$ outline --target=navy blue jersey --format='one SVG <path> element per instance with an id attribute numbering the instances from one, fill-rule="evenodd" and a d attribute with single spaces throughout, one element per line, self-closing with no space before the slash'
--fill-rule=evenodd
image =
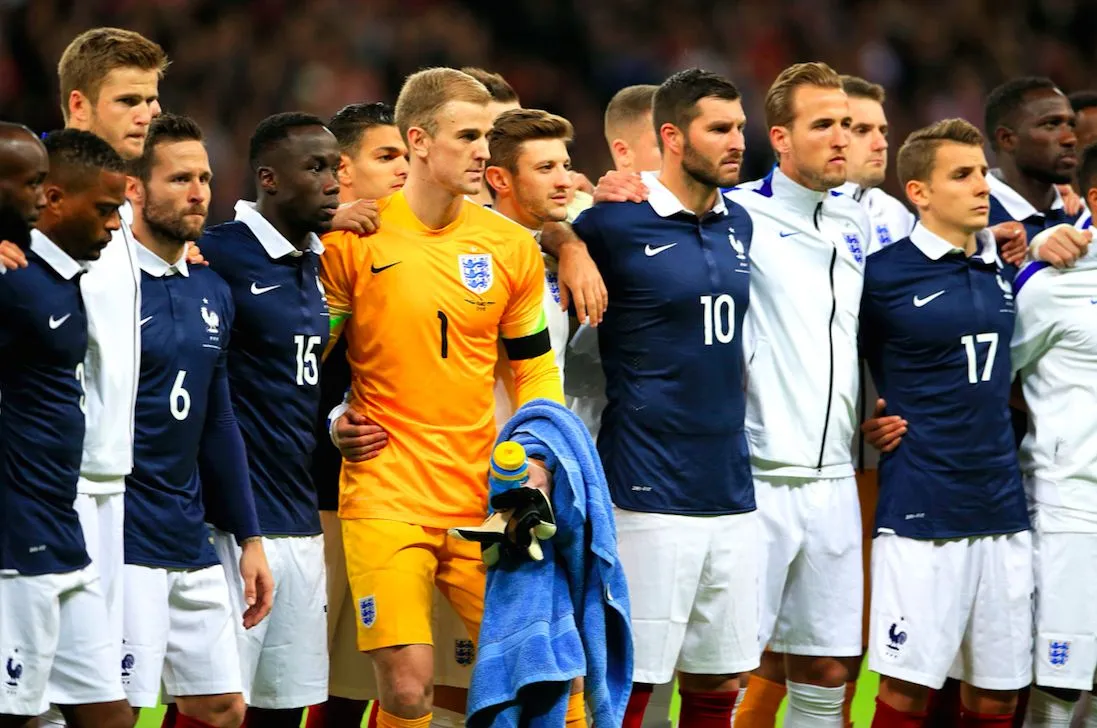
<path id="1" fill-rule="evenodd" d="M 126 479 L 125 562 L 131 564 L 170 568 L 198 568 L 218 564 L 218 557 L 210 541 L 198 472 L 199 449 L 206 426 L 210 397 L 217 379 L 227 379 L 227 353 L 235 308 L 227 285 L 216 273 L 202 266 L 187 268 L 185 261 L 171 267 L 140 246 L 137 252 L 142 271 L 141 296 L 141 366 L 135 414 L 134 469 Z"/>
<path id="2" fill-rule="evenodd" d="M 881 488 L 875 528 L 911 538 L 936 539 L 1010 533 L 1028 529 L 1029 523 L 1010 422 L 1009 401 L 1011 387 L 1010 348 L 1015 316 L 1011 282 L 996 256 L 990 233 L 981 234 L 981 252 L 969 258 L 919 224 L 909 237 L 867 258 L 861 317 L 862 348 L 881 397 L 887 402 L 887 414 L 906 418 L 909 430 L 896 450 L 882 455 L 879 468 Z"/>
<path id="3" fill-rule="evenodd" d="M 260 526 L 264 535 L 316 535 L 321 533 L 316 492 L 310 474 L 320 393 L 319 380 L 320 362 L 329 334 L 327 305 L 318 276 L 320 241 L 315 237 L 310 251 L 298 251 L 251 207 L 237 204 L 238 220 L 209 228 L 198 243 L 205 258 L 230 287 L 236 308 L 228 365 L 234 408 L 244 437 Z"/>
<path id="4" fill-rule="evenodd" d="M 0 511 L 0 570 L 13 570 L 24 575 L 63 573 L 79 569 L 90 564 L 79 519 L 74 509 L 85 432 L 84 363 L 88 342 L 87 321 L 79 286 L 80 265 L 38 231 L 33 231 L 27 267 L 0 275 Z"/>
<path id="5" fill-rule="evenodd" d="M 744 425 L 745 399 L 743 387 L 742 326 L 749 299 L 750 266 L 747 256 L 753 230 L 749 213 L 720 196 L 716 207 L 699 220 L 652 176 L 644 180 L 652 191 L 647 204 L 599 203 L 576 219 L 575 230 L 586 243 L 605 281 L 611 302 L 599 331 L 599 347 L 608 389 L 598 445 L 615 505 L 628 510 L 689 515 L 720 515 L 754 510 L 755 504 Z"/>

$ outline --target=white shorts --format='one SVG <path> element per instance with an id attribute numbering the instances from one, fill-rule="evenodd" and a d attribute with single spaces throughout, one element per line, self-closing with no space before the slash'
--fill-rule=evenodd
<path id="1" fill-rule="evenodd" d="M 354 700 L 373 700 L 379 698 L 372 658 L 357 649 L 357 611 L 350 592 L 339 520 L 336 512 L 320 511 L 324 532 L 328 587 L 328 627 L 330 663 L 329 693 L 333 696 Z M 435 684 L 468 689 L 471 680 L 472 664 L 468 657 L 469 632 L 448 601 L 435 588 L 432 628 L 434 638 Z"/>
<path id="2" fill-rule="evenodd" d="M 1097 533 L 1075 533 L 1041 532 L 1037 515 L 1033 534 L 1035 587 L 1036 594 L 1034 663 L 1036 684 L 1044 687 L 1091 690 L 1097 670 Z"/>
<path id="3" fill-rule="evenodd" d="M 0 676 L 0 715 L 38 716 L 51 705 L 76 705 L 120 701 L 125 699 L 118 670 L 120 648 L 105 629 L 107 614 L 95 565 L 64 574 L 34 576 L 0 575 L 0 655 L 4 668 Z"/>
<path id="4" fill-rule="evenodd" d="M 917 540 L 888 534 L 878 535 L 874 541 L 869 651 L 869 668 L 879 674 L 939 690 L 948 676 L 985 690 L 1017 690 L 1032 683 L 1032 543 L 1029 531 L 1008 535 L 942 540 Z"/>
<path id="5" fill-rule="evenodd" d="M 241 551 L 231 534 L 216 532 L 215 544 L 228 579 L 242 673 L 243 693 L 248 705 L 264 709 L 298 708 L 324 702 L 328 694 L 327 603 L 323 536 L 262 538 L 262 542 L 275 584 L 273 607 L 267 618 L 249 630 L 242 628 L 242 616 L 246 608 L 239 566 Z"/>
<path id="6" fill-rule="evenodd" d="M 108 614 L 105 626 L 118 646 L 120 661 L 123 631 L 124 609 L 124 492 L 101 495 L 78 494 L 73 506 L 79 517 L 89 556 L 96 566 Z"/>
<path id="7" fill-rule="evenodd" d="M 242 689 L 236 634 L 227 581 L 221 565 L 190 571 L 125 565 L 125 593 L 124 651 L 121 676 L 129 703 L 136 708 L 156 708 L 162 688 L 171 697 L 240 693 Z"/>
<path id="8" fill-rule="evenodd" d="M 857 485 L 854 477 L 835 479 L 809 480 L 799 478 L 754 478 L 755 493 L 763 540 L 758 567 L 761 583 L 759 641 L 762 648 L 793 655 L 837 657 L 855 657 L 862 654 L 862 625 L 864 582 L 862 551 L 862 526 Z"/>
<path id="9" fill-rule="evenodd" d="M 702 675 L 726 675 L 749 671 L 759 666 L 758 631 L 757 519 L 754 513 L 705 517 L 635 512 L 614 508 L 619 556 L 628 583 L 634 648 L 633 683 L 663 684 L 671 680 L 676 671 Z"/>

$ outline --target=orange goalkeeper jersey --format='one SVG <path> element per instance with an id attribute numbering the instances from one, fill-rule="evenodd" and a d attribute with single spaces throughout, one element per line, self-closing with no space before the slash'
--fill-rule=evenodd
<path id="1" fill-rule="evenodd" d="M 381 202 L 380 230 L 367 238 L 344 232 L 330 233 L 323 238 L 322 275 L 335 332 L 342 326 L 352 373 L 351 405 L 387 430 L 389 443 L 374 460 L 342 465 L 339 514 L 343 518 L 383 518 L 439 528 L 480 523 L 487 511 L 487 466 L 495 436 L 493 381 L 500 340 L 510 356 L 519 404 L 541 396 L 563 402 L 560 374 L 554 363 L 542 308 L 544 265 L 537 244 L 527 230 L 498 214 L 465 200 L 456 221 L 442 229 L 430 230 L 415 217 L 401 191 Z"/>

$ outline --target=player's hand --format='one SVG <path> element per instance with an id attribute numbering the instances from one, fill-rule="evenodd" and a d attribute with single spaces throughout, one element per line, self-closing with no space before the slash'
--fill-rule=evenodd
<path id="1" fill-rule="evenodd" d="M 595 202 L 633 202 L 638 203 L 646 201 L 649 191 L 638 173 L 611 170 L 602 176 L 592 194 Z"/>
<path id="2" fill-rule="evenodd" d="M 0 266 L 6 269 L 13 270 L 17 268 L 26 267 L 27 263 L 26 257 L 24 251 L 16 244 L 6 240 L 0 242 Z"/>
<path id="3" fill-rule="evenodd" d="M 595 189 L 593 184 L 585 174 L 576 171 L 572 171 L 571 174 L 572 188 L 593 195 Z"/>
<path id="4" fill-rule="evenodd" d="M 353 410 L 349 410 L 336 420 L 334 428 L 334 442 L 340 451 L 344 459 L 350 462 L 359 462 L 375 458 L 388 443 L 388 433 L 369 418 Z"/>
<path id="5" fill-rule="evenodd" d="M 1029 253 L 1033 259 L 1045 261 L 1057 268 L 1072 267 L 1079 258 L 1085 255 L 1092 240 L 1092 232 L 1088 230 L 1080 230 L 1069 224 L 1061 224 L 1040 232 L 1030 244 Z"/>
<path id="6" fill-rule="evenodd" d="M 907 421 L 897 415 L 885 416 L 886 401 L 878 398 L 873 415 L 873 417 L 862 423 L 861 430 L 867 442 L 881 452 L 891 452 L 897 448 L 907 431 Z"/>
<path id="7" fill-rule="evenodd" d="M 999 251 L 1000 256 L 1005 263 L 1017 267 L 1023 263 L 1028 250 L 1027 235 L 1024 227 L 1020 222 L 1008 221 L 989 228 L 994 235 Z"/>
<path id="8" fill-rule="evenodd" d="M 241 548 L 240 571 L 244 584 L 245 602 L 248 606 L 243 615 L 243 625 L 247 630 L 260 623 L 270 613 L 273 601 L 274 581 L 261 540 L 257 538 L 244 543 Z"/>
<path id="9" fill-rule="evenodd" d="M 1079 216 L 1083 210 L 1085 206 L 1083 199 L 1076 193 L 1071 185 L 1067 184 L 1056 185 L 1062 199 L 1064 212 L 1070 216 L 1075 217 Z"/>
<path id="10" fill-rule="evenodd" d="M 353 202 L 345 203 L 339 206 L 332 221 L 332 229 L 348 231 L 364 236 L 371 235 L 379 229 L 380 223 L 378 204 L 375 200 L 368 200 L 360 199 Z"/>
<path id="11" fill-rule="evenodd" d="M 560 307 L 566 311 L 573 302 L 578 320 L 596 326 L 601 322 L 608 304 L 608 293 L 602 277 L 588 251 L 585 243 L 573 236 L 571 240 L 561 243 L 559 250 L 559 259 L 558 281 L 560 285 Z"/>
<path id="12" fill-rule="evenodd" d="M 491 505 L 495 512 L 488 517 L 481 526 L 449 529 L 451 534 L 461 539 L 481 543 L 482 557 L 487 566 L 491 567 L 498 563 L 504 551 L 537 561 L 543 560 L 544 556 L 540 541 L 548 539 L 555 535 L 557 529 L 553 509 L 543 486 L 527 485 L 509 489 L 492 497 Z M 531 467 L 531 483 L 534 479 L 535 467 Z"/>
<path id="13" fill-rule="evenodd" d="M 185 256 L 187 264 L 191 266 L 201 265 L 206 266 L 210 265 L 204 258 L 197 244 L 193 242 L 187 242 L 185 250 Z"/>

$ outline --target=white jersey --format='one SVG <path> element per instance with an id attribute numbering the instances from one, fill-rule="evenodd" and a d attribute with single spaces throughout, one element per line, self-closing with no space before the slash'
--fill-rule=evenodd
<path id="1" fill-rule="evenodd" d="M 127 201 L 120 209 L 122 223 L 98 260 L 90 263 L 89 270 L 81 279 L 81 288 L 88 319 L 88 349 L 85 361 L 84 384 L 86 395 L 86 429 L 79 487 L 81 493 L 100 495 L 121 492 L 124 488 L 121 479 L 131 472 L 133 463 L 134 413 L 140 367 L 140 270 L 136 260 L 136 247 L 130 225 L 133 219 L 133 208 Z"/>
<path id="2" fill-rule="evenodd" d="M 1097 532 L 1097 398 L 1097 250 L 1092 250 L 1073 267 L 1059 270 L 1042 263 L 1030 263 L 1018 273 L 1014 283 L 1017 317 L 1011 353 L 1014 372 L 1019 374 L 1029 414 L 1028 431 L 1021 446 L 1020 460 L 1031 500 L 1041 509 L 1041 528 L 1046 531 Z"/>
<path id="3" fill-rule="evenodd" d="M 854 182 L 848 182 L 838 190 L 860 203 L 868 214 L 871 225 L 871 240 L 865 255 L 869 255 L 891 244 L 909 236 L 917 221 L 916 216 L 898 199 L 879 188 L 864 188 Z"/>
<path id="4" fill-rule="evenodd" d="M 767 177 L 733 189 L 726 197 L 748 209 L 754 225 L 751 249 L 751 303 L 745 319 L 744 356 L 747 361 L 746 427 L 752 451 L 752 466 L 756 476 L 826 479 L 852 477 L 851 445 L 856 423 L 859 384 L 858 325 L 863 279 L 864 254 L 872 235 L 868 216 L 857 202 L 835 191 L 819 192 L 802 187 L 775 168 Z"/>

